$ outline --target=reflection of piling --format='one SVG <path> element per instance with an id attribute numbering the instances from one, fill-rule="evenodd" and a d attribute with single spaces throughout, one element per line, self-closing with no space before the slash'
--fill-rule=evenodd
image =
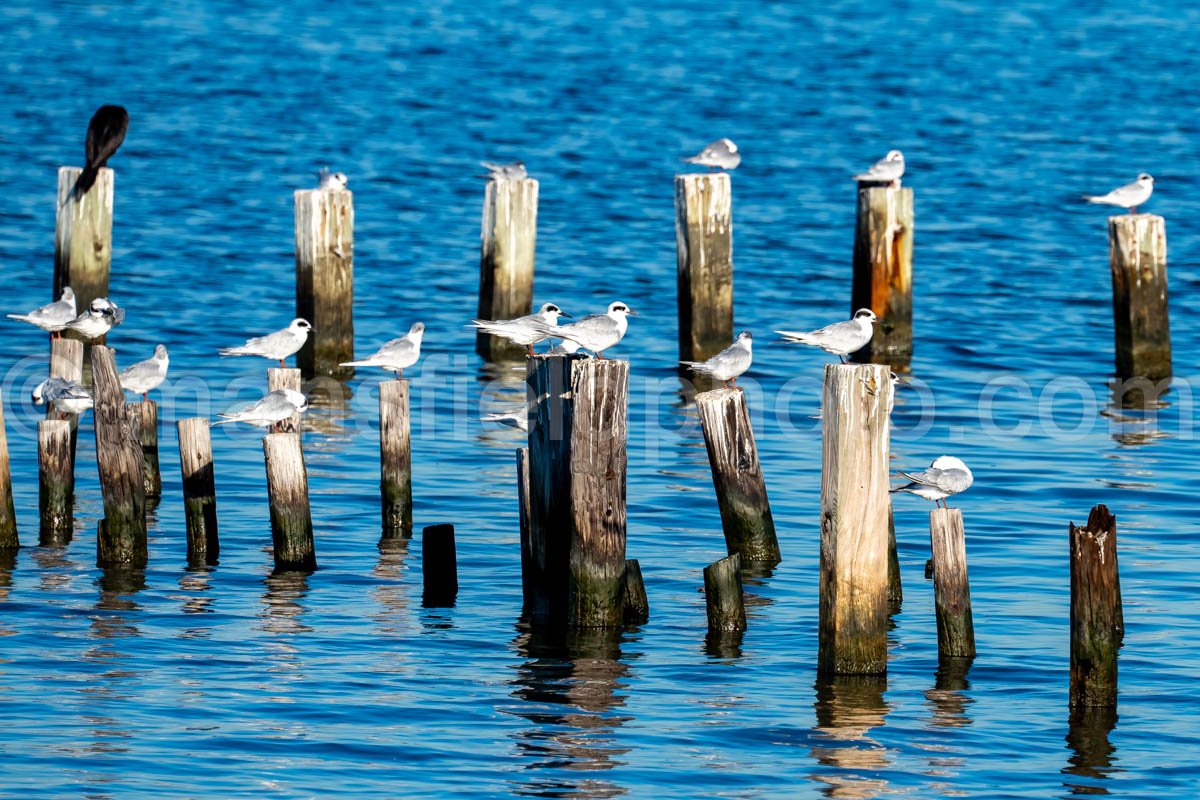
<path id="1" fill-rule="evenodd" d="M 976 655 L 965 546 L 965 539 L 961 509 L 939 508 L 930 511 L 930 533 L 939 657 L 972 658 Z"/>
<path id="2" fill-rule="evenodd" d="M 393 380 L 380 383 L 380 400 L 381 494 L 382 502 L 383 538 L 411 537 L 413 529 L 412 512 L 410 409 L 409 404 L 409 385 L 407 380 Z"/>
<path id="3" fill-rule="evenodd" d="M 740 554 L 744 562 L 778 563 L 781 558 L 744 392 L 736 389 L 718 389 L 696 395 L 696 403 L 708 452 L 728 552 Z"/>
<path id="4" fill-rule="evenodd" d="M 15 548 L 19 545 L 11 480 L 11 473 L 6 431 L 4 419 L 2 398 L 0 398 L 0 551 Z"/>
<path id="5" fill-rule="evenodd" d="M 1158 380 L 1171 376 L 1171 350 L 1168 311 L 1167 253 L 1164 218 L 1151 214 L 1126 214 L 1109 217 L 1110 266 L 1112 275 L 1116 362 L 1116 371 L 1119 378 L 1141 377 Z"/>
<path id="6" fill-rule="evenodd" d="M 291 433 L 268 434 L 263 440 L 266 468 L 275 564 L 277 571 L 313 571 L 316 565 L 307 478 L 299 434 Z"/>
<path id="7" fill-rule="evenodd" d="M 83 341 L 61 337 L 51 341 L 51 350 L 49 376 L 53 377 L 57 376 L 69 381 L 83 382 Z M 52 404 L 48 404 L 46 419 L 68 420 L 70 427 L 70 453 L 73 465 L 77 447 L 78 415 L 59 411 Z"/>
<path id="8" fill-rule="evenodd" d="M 1070 626 L 1070 706 L 1074 708 L 1115 706 L 1117 702 L 1117 654 L 1124 635 L 1123 616 L 1118 572 L 1116 519 L 1103 504 L 1091 509 L 1086 527 L 1069 526 L 1071 595 Z"/>
<path id="9" fill-rule="evenodd" d="M 822 406 L 823 448 L 821 506 L 821 548 L 818 667 L 821 672 L 839 674 L 881 674 L 886 672 L 887 558 L 888 461 L 892 383 L 886 365 L 826 365 Z"/>
<path id="10" fill-rule="evenodd" d="M 626 559 L 625 580 L 624 621 L 625 625 L 642 625 L 649 621 L 649 609 L 648 598 L 638 559 Z"/>
<path id="11" fill-rule="evenodd" d="M 897 609 L 902 605 L 903 594 L 897 545 L 896 540 L 893 510 L 889 498 L 888 513 L 888 604 L 891 609 Z"/>
<path id="12" fill-rule="evenodd" d="M 531 415 L 529 438 L 530 534 L 532 567 L 537 580 L 532 613 L 534 622 L 561 622 L 580 627 L 619 627 L 623 621 L 625 574 L 628 362 L 564 356 L 537 356 L 528 361 L 530 394 L 539 400 Z"/>
<path id="13" fill-rule="evenodd" d="M 142 452 L 143 476 L 143 489 L 146 497 L 161 497 L 162 489 L 158 450 L 159 430 L 158 407 L 155 401 L 144 401 L 127 403 L 127 411 Z"/>
<path id="14" fill-rule="evenodd" d="M 77 202 L 72 191 L 82 169 L 73 167 L 59 167 L 58 182 L 53 294 L 53 300 L 58 300 L 63 288 L 70 286 L 75 293 L 77 311 L 85 311 L 96 297 L 107 296 L 109 287 L 113 209 L 114 171 L 108 168 L 101 168 L 93 185 Z M 64 335 L 77 336 L 68 330 Z"/>
<path id="15" fill-rule="evenodd" d="M 268 385 L 268 391 L 285 390 L 301 391 L 302 383 L 302 377 L 301 370 L 297 368 L 286 368 L 272 367 L 267 369 Z M 301 433 L 301 416 L 299 412 L 294 412 L 288 419 L 280 422 L 276 432 L 291 433 Z"/>
<path id="16" fill-rule="evenodd" d="M 728 172 L 675 175 L 675 203 L 680 360 L 704 361 L 727 347 L 733 338 L 733 290 L 731 181 Z"/>
<path id="17" fill-rule="evenodd" d="M 423 605 L 428 608 L 435 607 L 454 607 L 458 589 L 458 583 L 454 526 L 449 523 L 423 527 L 422 536 Z"/>
<path id="18" fill-rule="evenodd" d="M 347 190 L 297 190 L 294 195 L 297 316 L 308 320 L 314 328 L 297 357 L 297 364 L 306 376 L 325 374 L 344 376 L 353 375 L 353 368 L 339 366 L 354 359 L 353 310 L 353 233 L 354 221 L 353 194 Z"/>
<path id="19" fill-rule="evenodd" d="M 531 178 L 490 180 L 486 184 L 482 220 L 478 318 L 484 320 L 510 319 L 531 313 L 532 307 L 539 183 Z M 476 335 L 476 352 L 487 361 L 523 358 L 525 349 L 504 339 L 479 331 Z"/>
<path id="20" fill-rule="evenodd" d="M 71 540 L 73 532 L 73 462 L 70 449 L 71 436 L 70 423 L 64 420 L 40 420 L 38 425 L 39 479 L 39 502 L 40 522 L 39 545 L 44 547 L 63 546 Z"/>
<path id="21" fill-rule="evenodd" d="M 99 521 L 97 542 L 98 566 L 127 565 L 143 568 L 147 560 L 147 541 L 142 451 L 128 416 L 113 351 L 104 346 L 95 346 L 91 349 L 96 447 L 105 518 Z"/>
<path id="22" fill-rule="evenodd" d="M 216 564 L 219 556 L 219 547 L 215 492 L 215 479 L 209 423 L 206 418 L 190 418 L 176 422 L 181 465 L 187 537 L 187 559 L 189 564 Z"/>
<path id="23" fill-rule="evenodd" d="M 913 350 L 912 309 L 913 189 L 859 183 L 853 264 L 851 315 L 859 308 L 869 308 L 879 317 L 872 339 L 857 356 L 865 360 L 875 356 L 887 361 L 906 360 Z"/>
<path id="24" fill-rule="evenodd" d="M 742 585 L 741 558 L 739 554 L 735 553 L 704 567 L 704 583 L 707 609 L 708 627 L 710 631 L 740 631 L 746 629 L 746 617 L 743 599 Z"/>

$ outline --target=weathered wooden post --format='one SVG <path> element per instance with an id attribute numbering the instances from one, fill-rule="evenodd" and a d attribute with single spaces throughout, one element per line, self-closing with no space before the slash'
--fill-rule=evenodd
<path id="1" fill-rule="evenodd" d="M 522 586 L 523 605 L 522 610 L 522 618 L 527 618 L 532 612 L 536 581 L 532 557 L 529 515 L 530 490 L 529 485 L 529 451 L 527 446 L 516 450 L 517 482 Z"/>
<path id="2" fill-rule="evenodd" d="M 82 197 L 76 200 L 73 191 L 76 181 L 82 170 L 75 167 L 59 167 L 58 180 L 53 289 L 53 299 L 57 301 L 64 287 L 70 286 L 75 293 L 77 311 L 85 311 L 95 298 L 107 296 L 109 287 L 114 187 L 114 171 L 108 167 L 101 168 L 93 185 Z"/>
<path id="3" fill-rule="evenodd" d="M 297 364 L 306 377 L 322 374 L 348 376 L 353 374 L 353 367 L 340 367 L 340 363 L 354 360 L 353 310 L 353 230 L 354 220 L 353 195 L 349 190 L 296 190 L 294 195 L 295 221 L 297 317 L 308 320 L 314 329 L 297 355 Z"/>
<path id="4" fill-rule="evenodd" d="M 98 566 L 128 565 L 134 567 L 145 567 L 148 557 L 142 458 L 142 451 L 125 408 L 124 393 L 120 385 L 114 354 L 110 348 L 98 345 L 91 348 L 94 405 L 93 409 L 97 457 L 105 518 L 99 521 L 97 540 Z"/>
<path id="5" fill-rule="evenodd" d="M 649 607 L 648 598 L 640 568 L 640 562 L 636 559 L 627 559 L 625 575 L 624 625 L 642 625 L 649 621 Z"/>
<path id="6" fill-rule="evenodd" d="M 144 495 L 154 499 L 162 495 L 162 486 L 158 454 L 159 424 L 157 403 L 153 401 L 129 402 L 127 408 L 131 424 L 139 442 L 142 454 Z"/>
<path id="7" fill-rule="evenodd" d="M 531 313 L 532 307 L 539 183 L 534 179 L 493 179 L 486 184 L 482 218 L 479 304 L 477 318 L 485 320 L 510 319 Z M 476 352 L 487 361 L 523 359 L 526 351 L 520 346 L 481 331 L 476 334 Z"/>
<path id="8" fill-rule="evenodd" d="M 4 419 L 2 397 L 0 397 L 0 550 L 16 549 L 19 545 L 14 503 L 12 492 L 10 464 L 6 430 Z"/>
<path id="9" fill-rule="evenodd" d="M 781 557 L 744 392 L 736 389 L 718 389 L 696 395 L 695 399 L 704 436 L 721 515 L 728 554 L 739 553 L 743 562 L 765 562 L 773 565 L 780 561 Z"/>
<path id="10" fill-rule="evenodd" d="M 741 564 L 740 554 L 734 553 L 709 565 L 703 570 L 708 623 L 708 631 L 739 631 L 746 629 L 746 617 L 743 598 Z"/>
<path id="11" fill-rule="evenodd" d="M 888 366 L 827 364 L 825 368 L 822 408 L 823 440 L 818 670 L 828 674 L 886 674 L 887 589 L 888 585 L 887 552 L 888 466 L 892 383 Z"/>
<path id="12" fill-rule="evenodd" d="M 186 526 L 188 564 L 218 564 L 219 548 L 215 493 L 215 478 L 209 421 L 204 418 L 191 418 L 177 421 L 176 426 L 181 466 Z"/>
<path id="13" fill-rule="evenodd" d="M 39 508 L 40 516 L 39 545 L 43 547 L 63 546 L 71 540 L 73 533 L 73 463 L 70 450 L 71 434 L 70 423 L 65 420 L 40 420 L 38 425 L 39 477 Z"/>
<path id="14" fill-rule="evenodd" d="M 731 182 L 728 172 L 683 174 L 675 175 L 675 204 L 680 361 L 704 361 L 727 347 L 733 338 L 733 288 Z"/>
<path id="15" fill-rule="evenodd" d="M 302 387 L 302 379 L 301 370 L 297 368 L 284 368 L 272 367 L 267 369 L 268 385 L 268 391 L 288 389 L 299 392 Z M 278 432 L 291 433 L 301 433 L 301 413 L 295 412 L 288 419 L 281 422 Z"/>
<path id="16" fill-rule="evenodd" d="M 893 510 L 889 498 L 888 513 L 888 606 L 894 610 L 902 606 L 903 594 L 895 530 Z"/>
<path id="17" fill-rule="evenodd" d="M 411 445 L 409 385 L 407 380 L 384 381 L 379 385 L 382 523 L 382 538 L 409 538 L 413 532 L 411 470 Z"/>
<path id="18" fill-rule="evenodd" d="M 1118 652 L 1124 633 L 1117 555 L 1116 519 L 1103 504 L 1091 509 L 1086 527 L 1077 527 L 1072 523 L 1069 528 L 1071 601 L 1070 618 L 1070 708 L 1117 706 Z"/>
<path id="19" fill-rule="evenodd" d="M 890 363 L 907 361 L 913 351 L 912 317 L 912 263 L 914 218 L 912 189 L 861 183 L 858 189 L 850 314 L 863 307 L 872 310 L 879 318 L 872 340 L 854 357 L 859 360 L 881 359 Z"/>
<path id="20" fill-rule="evenodd" d="M 965 547 L 965 537 L 961 510 L 956 508 L 938 508 L 930 511 L 930 532 L 939 658 L 974 658 L 976 654 Z"/>
<path id="21" fill-rule="evenodd" d="M 423 527 L 422 536 L 423 606 L 427 608 L 438 607 L 451 607 L 455 605 L 458 587 L 454 526 L 449 523 Z"/>
<path id="22" fill-rule="evenodd" d="M 275 567 L 278 572 L 289 571 L 310 572 L 316 569 L 315 551 L 306 472 L 299 433 L 275 433 L 264 436 L 263 443 L 266 466 Z"/>
<path id="23" fill-rule="evenodd" d="M 80 340 L 61 337 L 51 341 L 49 377 L 60 377 L 66 380 L 78 382 L 83 382 L 83 361 L 84 343 Z M 74 464 L 77 445 L 78 423 L 78 415 L 59 411 L 52 404 L 48 404 L 46 419 L 68 420 L 70 427 L 70 452 L 72 465 Z M 74 479 L 72 472 L 72 494 Z"/>
<path id="24" fill-rule="evenodd" d="M 623 621 L 625 577 L 628 362 L 569 356 L 538 356 L 528 359 L 529 383 L 537 404 L 531 415 L 529 435 L 530 538 L 533 572 L 537 579 L 532 614 L 534 622 L 563 622 L 574 627 L 620 627 Z"/>
<path id="25" fill-rule="evenodd" d="M 1119 378 L 1144 377 L 1156 382 L 1172 375 L 1168 303 L 1167 254 L 1164 218 L 1151 214 L 1123 214 L 1109 217 L 1110 264 L 1112 277 L 1116 360 L 1116 371 Z"/>

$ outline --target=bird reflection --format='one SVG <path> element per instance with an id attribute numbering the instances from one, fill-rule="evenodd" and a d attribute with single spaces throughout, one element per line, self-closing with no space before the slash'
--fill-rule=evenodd
<path id="1" fill-rule="evenodd" d="M 885 724 L 885 718 L 890 709 L 883 697 L 886 686 L 886 676 L 832 676 L 817 678 L 815 710 L 817 723 L 815 731 L 826 743 L 813 745 L 813 755 L 821 766 L 832 768 L 811 774 L 812 779 L 825 785 L 824 796 L 836 798 L 875 798 L 887 790 L 886 781 L 873 774 L 889 766 L 886 748 L 869 737 L 870 730 Z"/>
<path id="2" fill-rule="evenodd" d="M 1118 719 L 1117 708 L 1085 708 L 1072 711 L 1069 718 L 1069 726 L 1066 739 L 1072 754 L 1062 772 L 1079 780 L 1065 779 L 1064 785 L 1072 795 L 1106 795 L 1110 792 L 1101 782 L 1110 779 L 1110 774 L 1119 771 L 1115 765 L 1118 760 L 1115 756 L 1116 748 L 1109 739 Z"/>

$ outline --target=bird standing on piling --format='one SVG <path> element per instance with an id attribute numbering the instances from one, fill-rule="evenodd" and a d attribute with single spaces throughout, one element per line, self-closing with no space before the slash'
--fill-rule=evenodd
<path id="1" fill-rule="evenodd" d="M 736 378 L 746 372 L 752 364 L 752 335 L 750 331 L 741 331 L 732 345 L 704 362 L 680 361 L 693 371 L 702 374 L 706 374 L 724 382 L 725 388 L 731 388 L 730 383 L 736 388 Z"/>
<path id="2" fill-rule="evenodd" d="M 104 297 L 94 299 L 85 312 L 66 324 L 63 328 L 76 332 L 87 340 L 94 340 L 106 335 L 115 326 L 121 324 L 125 317 L 125 311 Z"/>
<path id="3" fill-rule="evenodd" d="M 89 191 L 95 181 L 100 169 L 106 166 L 108 159 L 115 154 L 125 137 L 129 123 L 129 116 L 125 108 L 115 105 L 103 105 L 94 113 L 89 123 L 85 147 L 85 164 L 74 186 L 73 194 L 76 201 Z"/>
<path id="4" fill-rule="evenodd" d="M 159 343 L 155 348 L 153 356 L 149 359 L 134 364 L 119 372 L 119 381 L 123 390 L 142 395 L 144 401 L 148 401 L 148 392 L 156 388 L 162 384 L 166 377 L 169 365 L 169 357 L 166 347 Z"/>
<path id="5" fill-rule="evenodd" d="M 969 468 L 958 457 L 942 456 L 934 460 L 929 468 L 919 473 L 899 472 L 911 483 L 891 489 L 889 493 L 907 492 L 935 502 L 936 505 L 946 508 L 945 498 L 963 492 L 973 484 L 973 476 Z"/>
<path id="6" fill-rule="evenodd" d="M 490 172 L 486 177 L 492 180 L 502 181 L 507 180 L 519 180 L 527 178 L 527 171 L 523 162 L 518 160 L 513 162 L 504 164 L 488 162 L 480 162 L 483 167 Z"/>
<path id="7" fill-rule="evenodd" d="M 731 171 L 740 165 L 741 157 L 738 147 L 733 141 L 727 138 L 723 138 L 709 144 L 694 156 L 683 158 L 684 162 L 721 170 Z"/>
<path id="8" fill-rule="evenodd" d="M 79 414 L 93 407 L 93 398 L 81 383 L 56 376 L 52 376 L 38 384 L 32 391 L 32 399 L 35 405 L 48 403 L 59 411 L 72 414 Z"/>
<path id="9" fill-rule="evenodd" d="M 602 351 L 619 343 L 627 331 L 628 322 L 627 315 L 639 315 L 621 301 L 610 303 L 606 313 L 586 316 L 577 322 L 565 325 L 551 326 L 544 323 L 535 323 L 535 327 L 539 328 L 547 336 L 571 341 L 592 352 L 600 359 L 604 359 Z"/>
<path id="10" fill-rule="evenodd" d="M 285 368 L 285 359 L 299 351 L 304 345 L 313 328 L 304 318 L 296 318 L 284 329 L 259 337 L 248 339 L 244 345 L 220 349 L 219 354 L 223 356 L 241 356 L 248 355 L 259 356 L 278 361 L 281 368 Z"/>
<path id="11" fill-rule="evenodd" d="M 1121 186 L 1103 195 L 1097 196 L 1084 195 L 1083 199 L 1091 203 L 1112 205 L 1125 208 L 1132 214 L 1137 213 L 1137 207 L 1147 202 L 1153 191 L 1154 179 L 1149 173 L 1140 173 L 1134 182 Z"/>
<path id="12" fill-rule="evenodd" d="M 891 150 L 885 156 L 870 167 L 866 172 L 854 175 L 851 179 L 861 183 L 887 183 L 896 188 L 900 187 L 901 179 L 905 171 L 905 161 L 902 152 L 898 150 Z"/>
<path id="13" fill-rule="evenodd" d="M 827 352 L 838 356 L 843 364 L 847 363 L 846 356 L 859 350 L 871 340 L 874 330 L 873 325 L 878 319 L 870 309 L 859 309 L 850 320 L 832 324 L 808 333 L 783 331 L 774 331 L 784 337 L 785 341 L 819 347 Z"/>
<path id="14" fill-rule="evenodd" d="M 8 314 L 7 317 L 32 324 L 50 333 L 53 338 L 58 338 L 61 331 L 65 329 L 68 323 L 77 317 L 75 297 L 73 290 L 69 287 L 64 287 L 59 300 L 36 309 L 24 314 Z"/>
<path id="15" fill-rule="evenodd" d="M 323 167 L 317 174 L 319 179 L 317 189 L 325 191 L 344 190 L 348 189 L 348 177 L 343 172 L 331 172 L 328 167 Z"/>
<path id="16" fill-rule="evenodd" d="M 241 422 L 261 427 L 266 426 L 270 430 L 275 430 L 280 422 L 288 419 L 295 413 L 304 413 L 308 408 L 308 400 L 302 393 L 291 389 L 278 389 L 270 392 L 257 402 L 237 412 L 220 414 L 221 419 L 211 423 L 213 426 L 235 422 Z"/>
<path id="17" fill-rule="evenodd" d="M 555 303 L 544 303 L 538 312 L 513 319 L 489 321 L 485 320 L 472 320 L 470 325 L 486 333 L 504 338 L 516 344 L 526 346 L 530 355 L 534 355 L 533 344 L 548 338 L 539 325 L 557 326 L 560 317 L 570 318 L 570 315 L 565 313 Z"/>
<path id="18" fill-rule="evenodd" d="M 364 366 L 377 367 L 394 372 L 397 379 L 403 378 L 403 369 L 414 365 L 420 357 L 420 351 L 425 325 L 421 322 L 416 322 L 411 327 L 409 332 L 404 336 L 393 339 L 385 343 L 375 354 L 363 360 L 343 363 L 339 365 L 358 367 Z"/>

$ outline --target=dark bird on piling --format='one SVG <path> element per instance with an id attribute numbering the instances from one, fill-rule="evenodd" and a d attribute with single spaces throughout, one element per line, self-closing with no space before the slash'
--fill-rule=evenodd
<path id="1" fill-rule="evenodd" d="M 88 127 L 86 142 L 85 165 L 76 182 L 73 193 L 76 200 L 82 197 L 93 185 L 100 169 L 106 165 L 109 158 L 114 155 L 124 139 L 129 125 L 129 115 L 124 107 L 113 105 L 103 105 L 93 114 Z"/>

